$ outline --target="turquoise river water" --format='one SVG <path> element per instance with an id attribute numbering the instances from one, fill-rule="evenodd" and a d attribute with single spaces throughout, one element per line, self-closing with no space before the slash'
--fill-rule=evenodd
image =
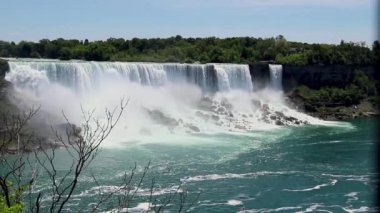
<path id="1" fill-rule="evenodd" d="M 189 138 L 185 141 L 170 142 L 130 143 L 116 149 L 103 149 L 81 180 L 79 189 L 75 193 L 73 201 L 69 204 L 66 210 L 70 211 L 87 210 L 99 197 L 99 189 L 106 193 L 116 189 L 122 178 L 125 171 L 130 172 L 135 162 L 137 163 L 137 175 L 142 172 L 144 166 L 151 160 L 150 169 L 135 197 L 130 204 L 130 211 L 142 211 L 151 200 L 149 194 L 151 179 L 155 178 L 153 194 L 163 199 L 175 191 L 179 185 L 188 192 L 188 202 L 196 202 L 187 210 L 191 212 L 354 212 L 375 212 L 379 210 L 375 202 L 376 182 L 376 146 L 378 142 L 375 137 L 377 119 L 358 119 L 352 121 L 350 126 L 340 127 L 313 126 L 295 127 L 286 127 L 258 134 L 201 136 Z M 167 210 L 177 211 L 178 203 L 174 200 Z M 110 199 L 104 209 L 116 204 L 116 200 Z M 90 174 L 95 175 L 101 187 L 96 186 Z M 60 157 L 64 163 L 67 156 L 61 153 Z M 62 163 L 62 170 L 68 166 Z M 44 188 L 43 184 L 35 187 Z"/>

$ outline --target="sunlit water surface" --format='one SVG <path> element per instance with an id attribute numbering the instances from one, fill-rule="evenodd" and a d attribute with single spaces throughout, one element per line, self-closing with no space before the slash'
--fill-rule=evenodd
<path id="1" fill-rule="evenodd" d="M 195 212 L 309 212 L 315 211 L 336 212 L 375 212 L 379 210 L 375 204 L 376 180 L 375 166 L 376 148 L 375 129 L 377 119 L 359 119 L 351 122 L 352 127 L 332 127 L 320 126 L 286 127 L 271 131 L 240 135 L 200 135 L 192 137 L 182 138 L 169 142 L 162 138 L 157 141 L 125 143 L 123 147 L 103 149 L 81 179 L 78 190 L 76 190 L 73 201 L 69 203 L 66 210 L 76 211 L 88 209 L 99 197 L 99 190 L 91 176 L 96 176 L 103 192 L 112 191 L 120 184 L 125 171 L 130 172 L 132 167 L 137 163 L 137 174 L 141 174 L 144 166 L 151 162 L 150 168 L 144 182 L 129 207 L 144 207 L 144 203 L 149 203 L 149 190 L 153 176 L 155 180 L 154 195 L 164 197 L 175 191 L 179 185 L 188 191 L 188 202 L 198 199 L 188 211 Z M 62 152 L 59 156 L 61 169 L 65 169 L 68 156 Z M 116 205 L 118 200 L 110 199 L 103 207 Z M 45 188 L 42 180 L 36 186 L 36 190 Z M 174 205 L 167 208 L 174 211 L 178 206 Z"/>

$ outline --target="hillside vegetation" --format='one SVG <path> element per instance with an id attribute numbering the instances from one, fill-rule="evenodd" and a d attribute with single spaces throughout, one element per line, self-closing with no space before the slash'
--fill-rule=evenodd
<path id="1" fill-rule="evenodd" d="M 105 41 L 101 41 L 75 40 L 76 39 L 66 40 L 61 38 L 53 40 L 43 39 L 38 42 L 34 42 L 22 41 L 17 44 L 13 42 L 0 41 L 0 57 L 16 57 L 39 58 L 46 58 L 67 60 L 72 59 L 79 59 L 93 61 L 120 61 L 163 62 L 185 62 L 190 63 L 194 62 L 207 63 L 252 63 L 260 61 L 268 61 L 283 64 L 305 65 L 306 64 L 318 64 L 367 65 L 376 63 L 379 56 L 379 42 L 377 41 L 372 44 L 372 49 L 368 47 L 365 43 L 342 42 L 338 45 L 320 44 L 311 44 L 287 41 L 284 37 L 280 35 L 275 38 L 265 38 L 267 39 L 249 37 L 219 38 L 214 37 L 202 38 L 185 38 L 178 36 L 167 38 L 160 38 L 144 39 L 134 38 L 130 40 L 126 40 L 122 38 L 110 38 Z"/>

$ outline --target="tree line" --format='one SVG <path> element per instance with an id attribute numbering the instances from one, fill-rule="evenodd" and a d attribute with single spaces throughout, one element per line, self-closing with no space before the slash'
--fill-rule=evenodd
<path id="1" fill-rule="evenodd" d="M 184 38 L 178 35 L 177 36 L 168 38 L 159 38 L 143 39 L 135 38 L 128 40 L 121 38 L 110 38 L 104 41 L 95 41 L 57 38 L 55 40 L 43 39 L 38 42 L 21 41 L 18 43 L 4 41 L 0 41 L 0 57 L 45 58 L 66 60 L 77 59 L 92 61 L 125 61 L 152 62 L 209 63 L 254 63 L 262 61 L 268 61 L 283 64 L 303 65 L 308 64 L 317 64 L 368 65 L 376 63 L 379 56 L 379 42 L 375 41 L 370 49 L 364 42 L 358 43 L 341 41 L 339 45 L 331 44 L 312 44 L 287 41 L 282 35 L 270 38 L 237 37 L 227 38 L 208 37 L 206 38 Z"/>

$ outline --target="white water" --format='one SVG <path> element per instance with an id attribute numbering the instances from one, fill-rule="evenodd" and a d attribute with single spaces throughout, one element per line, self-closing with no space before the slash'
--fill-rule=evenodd
<path id="1" fill-rule="evenodd" d="M 270 64 L 269 66 L 270 76 L 270 80 L 271 88 L 277 91 L 282 91 L 282 65 L 278 65 Z"/>
<path id="2" fill-rule="evenodd" d="M 250 92 L 252 89 L 252 83 L 248 65 L 226 64 L 189 64 L 167 63 L 163 64 L 155 63 L 134 63 L 112 62 L 94 62 L 72 61 L 65 62 L 52 60 L 48 61 L 32 60 L 16 60 L 10 62 L 11 72 L 8 76 L 8 79 L 20 85 L 26 85 L 35 87 L 37 81 L 43 77 L 48 79 L 53 83 L 58 83 L 66 87 L 74 89 L 79 93 L 85 94 L 97 88 L 106 80 L 120 79 L 127 83 L 136 83 L 141 85 L 156 86 L 161 86 L 166 85 L 170 82 L 181 83 L 187 83 L 199 86 L 205 93 L 220 91 L 227 91 L 233 89 L 240 89 Z M 33 82 L 25 82 L 25 78 L 31 79 L 38 78 Z M 217 72 L 217 77 L 214 73 Z"/>
<path id="3" fill-rule="evenodd" d="M 10 72 L 6 74 L 6 80 L 12 82 L 16 91 L 14 100 L 20 106 L 41 105 L 41 109 L 48 123 L 64 123 L 61 114 L 63 110 L 72 123 L 80 124 L 82 119 L 80 106 L 88 110 L 96 109 L 96 116 L 101 120 L 105 108 L 113 108 L 119 104 L 121 98 L 130 98 L 127 110 L 117 127 L 109 139 L 111 146 L 129 141 L 149 141 L 153 140 L 182 141 L 181 138 L 202 133 L 206 134 L 223 133 L 249 133 L 258 130 L 270 130 L 278 127 L 275 120 L 268 119 L 263 123 L 263 107 L 264 103 L 268 105 L 267 114 L 274 115 L 279 112 L 298 119 L 304 122 L 315 124 L 326 124 L 324 122 L 288 108 L 283 102 L 281 94 L 271 89 L 253 93 L 250 73 L 247 65 L 225 64 L 176 64 L 105 62 L 61 61 L 48 60 L 10 60 Z M 277 74 L 272 78 L 274 88 L 280 89 L 281 75 Z M 281 73 L 279 67 L 271 65 L 270 70 L 274 73 Z M 253 100 L 259 101 L 261 106 L 252 104 Z M 293 125 L 294 123 L 283 120 L 284 124 Z"/>

